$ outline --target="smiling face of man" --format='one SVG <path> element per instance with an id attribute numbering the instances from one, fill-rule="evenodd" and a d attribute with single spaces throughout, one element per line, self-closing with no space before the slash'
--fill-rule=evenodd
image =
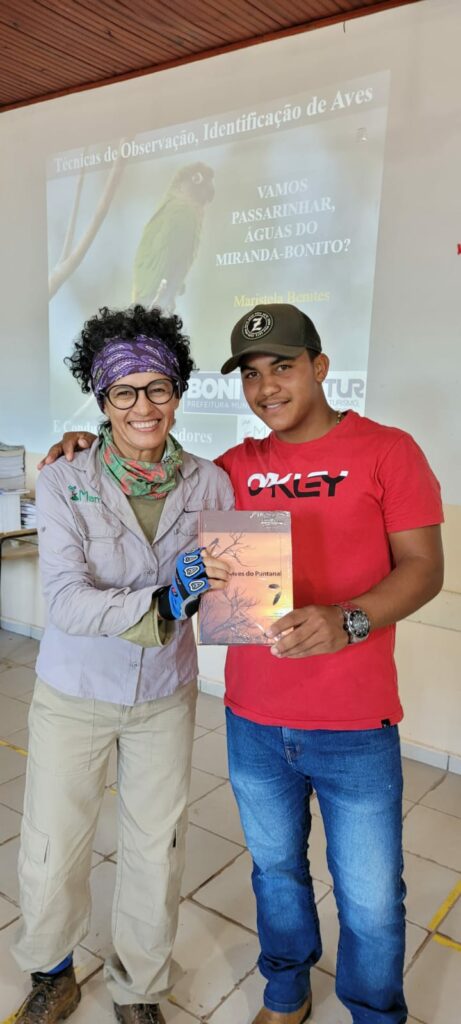
<path id="1" fill-rule="evenodd" d="M 336 414 L 328 406 L 322 385 L 328 371 L 329 359 L 323 352 L 315 355 L 304 349 L 295 357 L 270 355 L 262 353 L 243 357 L 240 364 L 244 395 L 252 411 L 282 440 L 293 443 L 307 441 L 326 433 L 336 422 Z"/>

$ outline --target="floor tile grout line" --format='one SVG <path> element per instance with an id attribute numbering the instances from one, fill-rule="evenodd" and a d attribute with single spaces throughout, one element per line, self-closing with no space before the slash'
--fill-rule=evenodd
<path id="1" fill-rule="evenodd" d="M 185 895 L 181 897 L 181 901 L 194 898 L 197 892 L 206 885 L 220 876 L 225 870 L 236 862 L 246 851 L 246 847 L 242 847 L 234 857 L 206 879 L 202 882 L 196 888 L 191 890 Z"/>
<path id="2" fill-rule="evenodd" d="M 445 780 L 450 773 L 447 768 L 446 770 L 440 769 L 443 773 L 442 777 L 434 782 L 434 784 L 424 793 L 420 799 L 422 799 L 426 796 L 431 792 L 435 791 Z"/>
<path id="3" fill-rule="evenodd" d="M 336 974 L 329 970 L 318 962 L 314 965 L 314 969 L 327 976 L 327 977 L 335 979 L 336 975 Z"/>
<path id="4" fill-rule="evenodd" d="M 14 811 L 12 812 L 18 813 L 22 815 L 23 811 L 18 811 L 16 807 L 11 807 L 7 804 L 0 800 L 0 812 L 4 807 L 4 809 Z M 6 785 L 12 782 L 16 782 L 20 779 L 24 778 L 24 775 L 20 775 L 10 780 L 4 780 L 6 781 L 0 785 Z"/>
<path id="5" fill-rule="evenodd" d="M 404 969 L 404 977 L 405 979 L 410 970 L 419 958 L 425 949 L 429 946 L 432 936 L 427 930 L 427 928 L 422 929 L 426 932 L 425 937 L 415 951 L 410 960 Z"/>
<path id="6" fill-rule="evenodd" d="M 227 779 L 222 779 L 218 784 L 218 785 L 208 792 L 197 797 L 193 800 L 188 803 L 189 808 L 196 804 L 197 802 L 214 793 L 219 789 L 226 785 L 228 781 Z"/>
<path id="7" fill-rule="evenodd" d="M 225 1004 L 228 999 L 230 999 L 237 989 L 240 988 L 243 983 L 256 972 L 257 968 L 257 962 L 237 983 L 231 991 L 221 999 L 221 1000 L 213 1009 L 209 1014 L 207 1014 L 202 1018 L 204 1022 L 208 1022 L 215 1012 L 219 1009 Z"/>
<path id="8" fill-rule="evenodd" d="M 3 698 L 12 701 L 14 701 L 22 706 L 30 707 L 32 697 L 28 695 L 33 691 L 28 691 L 21 697 L 13 697 L 10 695 L 0 693 L 0 700 Z M 27 728 L 26 724 L 23 728 Z M 15 732 L 21 730 L 17 729 Z"/>
<path id="9" fill-rule="evenodd" d="M 404 846 L 403 850 L 404 858 L 406 854 L 410 854 L 416 857 L 420 860 L 423 860 L 430 864 L 433 864 L 440 868 L 450 871 L 459 876 L 459 869 L 447 864 L 441 863 L 437 861 L 430 857 L 421 854 L 409 849 Z"/>
<path id="10" fill-rule="evenodd" d="M 19 905 L 14 899 L 4 892 L 0 890 L 0 896 L 15 908 L 19 910 Z"/>
<path id="11" fill-rule="evenodd" d="M 177 999 L 174 995 L 174 993 L 170 993 L 170 995 L 166 996 L 166 1002 L 190 1016 L 192 1021 L 196 1021 L 197 1024 L 201 1024 L 205 1021 L 205 1017 L 201 1016 L 198 1016 L 189 1009 L 184 1007 Z M 216 1006 L 211 1013 L 214 1013 L 217 1008 Z"/>
<path id="12" fill-rule="evenodd" d="M 239 921 L 220 911 L 215 908 L 202 903 L 200 901 L 196 896 L 188 896 L 187 899 L 191 901 L 195 905 L 204 910 L 211 913 L 216 917 L 242 929 L 252 936 L 257 938 L 258 934 L 257 929 L 254 929 L 240 921 Z"/>
<path id="13" fill-rule="evenodd" d="M 217 731 L 223 727 L 224 723 L 220 723 L 218 726 L 212 727 L 206 726 L 196 720 L 194 725 L 205 730 L 205 733 L 216 733 L 221 736 L 225 739 L 226 738 L 225 733 L 220 733 Z M 200 735 L 197 739 L 203 738 Z"/>
<path id="14" fill-rule="evenodd" d="M 446 779 L 450 775 L 455 773 L 451 773 L 447 770 L 437 769 L 443 771 L 442 778 L 436 780 L 432 786 L 431 786 L 420 795 L 417 800 L 411 800 L 405 796 L 405 792 L 403 792 L 403 799 L 407 799 L 415 806 L 419 806 L 424 798 L 430 793 L 436 790 Z M 423 762 L 413 762 L 411 763 L 424 764 Z"/>
<path id="15" fill-rule="evenodd" d="M 117 862 L 111 859 L 117 852 L 117 848 L 109 853 L 104 854 L 100 851 L 95 849 L 92 850 L 92 853 L 95 854 L 99 857 L 101 857 L 101 861 L 89 870 L 92 870 L 98 866 L 105 861 L 109 861 L 114 864 Z"/>
<path id="16" fill-rule="evenodd" d="M 84 950 L 89 953 L 93 956 L 100 961 L 99 965 L 92 971 L 81 981 L 78 978 L 78 968 L 76 968 L 77 979 L 80 986 L 82 988 L 93 978 L 103 970 L 104 966 L 104 960 L 98 955 L 89 950 L 85 947 L 81 947 L 86 949 Z"/>
<path id="17" fill-rule="evenodd" d="M 229 775 L 224 776 L 215 774 L 197 766 L 192 763 L 192 768 L 196 770 L 200 771 L 207 775 L 211 778 L 219 779 L 223 782 L 229 782 Z M 198 737 L 199 740 L 205 737 Z"/>
<path id="18" fill-rule="evenodd" d="M 9 694 L 2 693 L 0 688 L 0 699 L 5 699 L 10 701 L 14 701 L 21 704 L 30 704 L 30 699 L 24 700 L 24 696 L 31 693 L 34 687 L 33 686 L 28 690 L 24 691 L 23 696 L 13 696 Z M 1 674 L 0 676 L 0 683 L 1 681 Z"/>
<path id="19" fill-rule="evenodd" d="M 11 658 L 0 659 L 0 675 L 5 671 L 16 668 L 28 668 L 34 671 L 36 663 L 36 656 L 34 660 L 24 661 L 16 661 Z"/>
<path id="20" fill-rule="evenodd" d="M 20 914 L 18 914 L 18 916 L 13 918 L 0 927 L 0 933 L 5 930 L 13 924 L 17 922 L 20 918 Z"/>
<path id="21" fill-rule="evenodd" d="M 194 895 L 188 894 L 183 901 L 190 900 L 202 909 L 212 913 L 217 917 L 243 929 L 253 936 L 258 936 L 257 929 L 252 928 L 241 921 L 231 917 L 214 907 L 202 903 L 198 897 L 200 896 L 200 889 L 206 886 L 211 879 L 203 883 L 201 887 L 195 891 Z M 327 892 L 322 895 L 316 903 L 317 907 L 330 892 L 333 892 L 331 885 Z M 224 871 L 229 865 L 220 870 Z M 313 881 L 321 881 L 317 879 Z M 237 856 L 236 860 L 240 859 Z"/>
<path id="22" fill-rule="evenodd" d="M 419 803 L 414 805 L 415 808 L 417 806 L 436 813 L 445 815 L 448 817 L 452 818 L 457 821 L 460 821 L 461 815 L 456 815 L 449 811 L 445 811 L 422 803 Z"/>
<path id="23" fill-rule="evenodd" d="M 321 879 L 317 879 L 312 876 L 312 882 L 318 882 L 324 885 L 328 886 L 327 892 L 323 893 L 319 898 L 319 899 L 315 901 L 317 908 L 321 902 L 326 899 L 326 897 L 332 894 L 335 900 L 335 906 L 336 904 L 336 900 L 334 894 L 334 890 L 333 885 L 325 882 Z"/>
<path id="24" fill-rule="evenodd" d="M 199 824 L 198 822 L 189 820 L 188 824 L 193 826 L 209 834 L 214 835 L 218 837 L 236 845 L 240 846 L 242 850 L 246 850 L 247 848 L 246 844 L 239 841 L 240 840 L 231 839 L 227 836 L 220 835 L 222 833 L 215 832 L 210 828 Z"/>
<path id="25" fill-rule="evenodd" d="M 188 803 L 187 808 L 191 807 L 201 800 L 209 796 L 228 783 L 228 779 L 222 779 L 213 789 L 197 797 Z M 115 784 L 105 785 L 105 790 L 108 790 L 112 795 L 116 796 L 118 791 Z M 195 824 L 197 823 L 189 821 L 190 824 Z M 208 829 L 203 829 L 207 831 L 212 831 Z M 212 833 L 216 835 L 220 833 Z M 220 838 L 228 838 L 223 836 Z M 202 826 L 197 826 L 198 827 L 204 827 Z M 218 778 L 213 776 L 211 777 Z"/>
<path id="26" fill-rule="evenodd" d="M 455 942 L 458 941 L 452 937 L 454 936 L 450 936 L 445 932 L 441 932 L 438 925 L 437 928 L 430 928 L 429 925 L 423 925 L 418 921 L 412 920 L 407 915 L 405 919 L 406 924 L 420 929 L 427 932 L 428 936 L 433 939 L 439 934 L 446 938 L 451 940 L 451 941 Z"/>
<path id="27" fill-rule="evenodd" d="M 19 837 L 21 833 L 21 829 L 20 831 L 4 840 L 0 841 L 0 849 L 8 843 L 13 840 L 19 838 Z M 14 813 L 18 813 L 20 812 L 16 812 Z"/>
<path id="28" fill-rule="evenodd" d="M 102 961 L 102 966 L 104 966 L 105 958 L 102 957 L 99 952 L 97 953 L 89 948 L 89 947 L 85 945 L 84 941 L 81 941 L 79 944 L 86 952 L 93 956 Z M 94 972 L 97 973 L 97 970 Z"/>

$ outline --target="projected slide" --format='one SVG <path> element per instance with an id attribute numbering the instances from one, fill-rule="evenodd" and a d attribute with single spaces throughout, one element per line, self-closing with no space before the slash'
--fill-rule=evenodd
<path id="1" fill-rule="evenodd" d="M 246 410 L 238 373 L 222 379 L 218 369 L 229 353 L 229 333 L 237 318 L 260 302 L 293 302 L 315 321 L 332 366 L 325 386 L 331 406 L 364 410 L 387 108 L 388 73 L 382 72 L 266 103 L 199 120 L 53 155 L 48 166 L 49 317 L 51 405 L 54 434 L 76 427 L 94 427 L 99 418 L 95 401 L 81 394 L 63 363 L 84 320 L 102 305 L 120 309 L 137 300 L 181 315 L 199 371 L 194 375 L 177 417 L 176 433 L 182 444 L 209 458 L 250 434 L 265 433 L 265 428 Z"/>

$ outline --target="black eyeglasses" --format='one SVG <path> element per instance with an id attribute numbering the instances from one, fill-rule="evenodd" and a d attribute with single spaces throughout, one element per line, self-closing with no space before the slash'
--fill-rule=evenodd
<path id="1" fill-rule="evenodd" d="M 144 392 L 151 404 L 158 405 L 166 404 L 177 393 L 175 385 L 170 379 L 159 379 L 150 382 L 146 387 L 137 387 L 129 385 L 117 384 L 110 387 L 104 394 L 110 404 L 116 408 L 125 410 L 133 407 L 137 402 L 139 393 Z"/>

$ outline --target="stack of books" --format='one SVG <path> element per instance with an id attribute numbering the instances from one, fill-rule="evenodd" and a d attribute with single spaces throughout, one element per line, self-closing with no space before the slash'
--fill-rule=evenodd
<path id="1" fill-rule="evenodd" d="M 25 490 L 25 448 L 20 445 L 8 445 L 0 442 L 0 532 L 4 533 L 17 531 L 21 529 L 21 520 L 20 497 Z"/>
<path id="2" fill-rule="evenodd" d="M 5 491 L 25 490 L 25 450 L 23 446 L 19 445 L 8 445 L 0 442 L 0 490 Z"/>
<path id="3" fill-rule="evenodd" d="M 0 533 L 6 533 L 15 532 L 21 529 L 20 500 L 20 492 L 0 491 Z"/>
<path id="4" fill-rule="evenodd" d="M 36 513 L 36 507 L 35 502 L 33 499 L 26 497 L 21 497 L 20 502 L 21 529 L 35 529 L 37 524 Z"/>

